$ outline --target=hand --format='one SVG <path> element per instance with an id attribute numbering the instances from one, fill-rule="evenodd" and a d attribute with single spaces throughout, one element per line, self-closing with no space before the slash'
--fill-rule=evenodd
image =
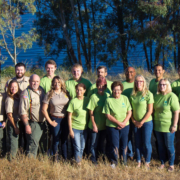
<path id="1" fill-rule="evenodd" d="M 93 131 L 96 133 L 98 133 L 98 129 L 96 124 L 94 125 L 93 126 Z"/>
<path id="2" fill-rule="evenodd" d="M 119 126 L 121 129 L 125 127 L 127 125 L 123 122 L 119 122 Z"/>
<path id="3" fill-rule="evenodd" d="M 15 133 L 18 135 L 20 132 L 19 128 L 17 126 L 15 129 Z"/>
<path id="4" fill-rule="evenodd" d="M 176 130 L 176 126 L 172 126 L 171 129 L 171 133 L 174 133 Z"/>
<path id="5" fill-rule="evenodd" d="M 70 136 L 73 140 L 74 138 L 74 133 L 72 129 L 69 133 Z"/>
<path id="6" fill-rule="evenodd" d="M 6 122 L 3 122 L 2 124 L 3 128 L 2 126 L 3 130 L 6 126 Z"/>
<path id="7" fill-rule="evenodd" d="M 137 122 L 137 124 L 136 122 L 137 128 L 141 128 L 142 127 L 144 123 L 141 121 L 142 122 Z"/>
<path id="8" fill-rule="evenodd" d="M 119 126 L 117 126 L 116 129 L 120 130 L 123 129 Z"/>
<path id="9" fill-rule="evenodd" d="M 28 126 L 25 126 L 25 130 L 27 134 L 31 134 L 32 133 L 30 125 L 26 125 Z"/>
<path id="10" fill-rule="evenodd" d="M 58 124 L 55 120 L 51 122 L 51 125 L 54 127 L 56 127 Z"/>

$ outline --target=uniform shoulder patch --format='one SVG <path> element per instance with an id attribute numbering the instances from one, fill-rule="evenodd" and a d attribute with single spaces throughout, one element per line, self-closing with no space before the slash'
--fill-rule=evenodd
<path id="1" fill-rule="evenodd" d="M 29 97 L 25 95 L 24 96 L 23 94 L 23 98 L 26 99 Z"/>

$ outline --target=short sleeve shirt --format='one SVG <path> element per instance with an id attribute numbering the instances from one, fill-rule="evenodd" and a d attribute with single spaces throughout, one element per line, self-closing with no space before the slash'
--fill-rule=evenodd
<path id="1" fill-rule="evenodd" d="M 6 99 L 5 104 L 5 106 L 6 114 L 11 113 L 12 113 L 12 115 L 14 119 L 14 121 L 19 121 L 20 119 L 19 113 L 18 112 L 19 108 L 19 104 L 20 100 L 19 98 L 15 98 L 13 99 L 8 96 Z"/>
<path id="2" fill-rule="evenodd" d="M 172 92 L 176 94 L 178 97 L 180 93 L 180 79 L 175 80 L 171 85 L 172 89 Z"/>
<path id="3" fill-rule="evenodd" d="M 122 82 L 123 86 L 123 90 L 122 94 L 128 97 L 128 99 L 129 99 L 132 93 L 132 91 L 134 87 L 134 82 L 130 83 L 126 81 L 124 81 Z"/>
<path id="4" fill-rule="evenodd" d="M 133 116 L 136 121 L 142 121 L 146 114 L 148 110 L 148 104 L 153 104 L 154 102 L 153 94 L 152 94 L 149 90 L 145 96 L 142 96 L 142 92 L 137 92 L 136 96 L 132 95 L 134 96 L 131 95 L 130 100 L 132 107 L 133 112 Z M 151 116 L 145 121 L 147 122 L 152 120 L 152 116 Z"/>
<path id="5" fill-rule="evenodd" d="M 69 93 L 70 98 L 72 99 L 76 97 L 76 93 L 75 86 L 80 83 L 83 83 L 86 87 L 86 91 L 84 95 L 85 96 L 87 96 L 89 89 L 91 85 L 91 82 L 88 80 L 84 78 L 80 78 L 82 79 L 78 82 L 76 81 L 72 78 L 70 79 L 65 82 L 66 84 L 66 89 Z"/>
<path id="6" fill-rule="evenodd" d="M 48 104 L 49 106 L 50 114 L 56 116 L 65 116 L 66 114 L 66 110 L 68 105 L 69 99 L 67 95 L 63 92 L 59 93 L 61 94 L 54 93 L 51 99 L 47 98 L 49 97 L 49 91 L 45 96 L 44 101 L 43 99 L 43 103 Z"/>
<path id="7" fill-rule="evenodd" d="M 93 94 L 97 93 L 98 91 L 96 85 L 96 83 L 92 85 L 89 90 L 87 96 L 89 97 Z M 107 93 L 111 95 L 112 93 L 111 86 L 113 82 L 108 80 L 106 80 L 107 84 L 107 89 L 106 87 L 105 93 Z"/>
<path id="8" fill-rule="evenodd" d="M 180 109 L 179 104 L 178 97 L 172 92 L 165 95 L 160 94 L 156 94 L 154 97 L 154 130 L 160 132 L 170 132 L 170 129 L 173 123 L 173 112 L 178 110 Z"/>
<path id="9" fill-rule="evenodd" d="M 150 92 L 154 95 L 158 94 L 157 93 L 157 89 L 159 82 L 155 80 L 157 79 L 152 79 L 150 82 L 149 87 Z"/>
<path id="10" fill-rule="evenodd" d="M 72 113 L 72 128 L 79 130 L 83 130 L 87 128 L 87 126 L 89 119 L 89 113 L 87 107 L 89 100 L 87 97 L 84 97 L 83 100 L 80 100 L 77 98 L 72 99 L 69 104 L 67 111 Z"/>
<path id="11" fill-rule="evenodd" d="M 120 98 L 118 99 L 113 98 L 115 97 L 110 97 L 106 99 L 105 104 L 103 108 L 103 113 L 105 114 L 109 114 L 113 116 L 117 121 L 122 122 L 123 122 L 127 115 L 127 112 L 131 110 L 132 109 L 129 101 L 127 97 L 121 94 Z M 117 126 L 118 125 L 112 122 L 108 119 L 106 117 L 106 126 L 110 127 L 114 127 L 116 128 Z M 129 125 L 129 120 L 126 125 L 126 126 Z"/>
<path id="12" fill-rule="evenodd" d="M 44 90 L 46 94 L 49 90 L 50 92 L 51 87 L 52 79 L 51 79 L 46 76 L 45 76 L 41 79 L 40 83 L 40 85 Z"/>
<path id="13" fill-rule="evenodd" d="M 92 111 L 93 111 L 95 122 L 98 128 L 98 130 L 105 130 L 106 128 L 106 118 L 105 114 L 102 113 L 103 107 L 106 100 L 109 95 L 108 93 L 104 93 L 103 95 L 98 95 L 100 94 L 96 93 L 94 94 L 90 97 L 90 98 L 87 108 L 88 109 Z M 92 122 L 90 119 L 88 126 L 91 129 L 93 129 Z"/>

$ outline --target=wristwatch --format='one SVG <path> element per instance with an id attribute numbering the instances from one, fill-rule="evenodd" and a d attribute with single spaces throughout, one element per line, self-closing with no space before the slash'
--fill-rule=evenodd
<path id="1" fill-rule="evenodd" d="M 176 128 L 177 126 L 178 125 L 174 126 L 176 125 L 172 126 L 172 127 Z"/>

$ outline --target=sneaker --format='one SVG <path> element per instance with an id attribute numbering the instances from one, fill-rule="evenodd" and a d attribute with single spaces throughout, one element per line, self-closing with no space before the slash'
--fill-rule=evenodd
<path id="1" fill-rule="evenodd" d="M 169 166 L 168 171 L 169 172 L 173 172 L 174 170 L 174 166 Z"/>
<path id="2" fill-rule="evenodd" d="M 116 168 L 116 165 L 114 164 L 109 165 L 112 167 L 110 168 L 114 168 L 112 169 Z"/>

